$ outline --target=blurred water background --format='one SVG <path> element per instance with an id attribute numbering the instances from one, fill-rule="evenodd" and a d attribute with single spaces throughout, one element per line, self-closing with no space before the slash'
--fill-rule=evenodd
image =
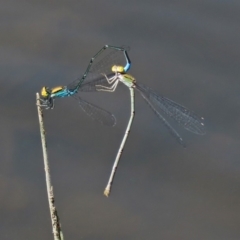
<path id="1" fill-rule="evenodd" d="M 221 1 L 212 0 L 174 1 L 159 0 L 117 1 L 71 1 L 53 0 L 47 1 L 9 0 L 1 2 L 0 15 L 0 77 L 1 85 L 0 104 L 1 120 L 0 211 L 0 240 L 52 239 L 51 226 L 47 199 L 37 114 L 35 103 L 35 93 L 45 86 L 66 85 L 83 74 L 91 57 L 105 44 L 131 46 L 130 56 L 132 61 L 131 74 L 140 82 L 147 85 L 163 95 L 187 107 L 205 118 L 207 134 L 203 136 L 194 135 L 175 125 L 188 145 L 186 149 L 182 148 L 168 133 L 137 93 L 136 100 L 136 116 L 116 176 L 111 196 L 107 198 L 102 194 L 129 116 L 129 90 L 124 86 L 119 86 L 115 93 L 84 93 L 84 98 L 114 113 L 117 118 L 117 125 L 111 129 L 89 120 L 73 98 L 57 99 L 55 109 L 44 112 L 52 177 L 57 206 L 65 239 L 104 240 L 160 240 L 193 240 L 240 240 L 240 202 L 240 67 L 240 2 L 235 0 Z"/>

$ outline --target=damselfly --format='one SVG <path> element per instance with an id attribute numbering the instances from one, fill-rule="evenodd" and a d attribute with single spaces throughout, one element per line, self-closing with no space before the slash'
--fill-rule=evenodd
<path id="1" fill-rule="evenodd" d="M 109 76 L 113 75 L 111 71 L 112 60 L 117 58 L 118 60 L 122 55 L 122 61 L 125 59 L 123 53 L 126 49 L 122 47 L 117 47 L 109 45 L 106 45 L 102 48 L 92 57 L 86 70 L 82 77 L 77 79 L 69 84 L 65 86 L 59 86 L 51 88 L 44 86 L 41 91 L 41 106 L 47 109 L 54 109 L 54 102 L 56 98 L 62 98 L 71 96 L 78 100 L 81 108 L 93 119 L 105 125 L 111 126 L 115 125 L 116 120 L 113 114 L 99 107 L 84 100 L 77 94 L 83 82 L 89 82 L 98 79 L 99 75 L 98 68 Z M 126 72 L 130 67 L 130 62 L 127 62 L 125 68 Z M 112 50 L 108 52 L 104 50 Z M 102 79 L 102 74 L 100 76 Z"/>
<path id="2" fill-rule="evenodd" d="M 162 115 L 160 111 L 166 115 L 174 119 L 187 130 L 193 133 L 201 135 L 205 134 L 203 119 L 183 106 L 165 97 L 159 95 L 155 91 L 148 87 L 142 84 L 136 82 L 135 78 L 127 73 L 131 65 L 131 62 L 127 50 L 123 51 L 127 64 L 124 66 L 116 64 L 111 67 L 112 74 L 104 72 L 104 70 L 97 70 L 102 76 L 100 76 L 94 80 L 87 83 L 83 83 L 79 89 L 79 91 L 86 92 L 97 91 L 101 91 L 114 92 L 117 87 L 119 82 L 121 82 L 129 88 L 131 102 L 130 106 L 131 110 L 130 116 L 126 130 L 115 159 L 112 169 L 110 177 L 104 192 L 105 196 L 109 196 L 113 180 L 119 160 L 123 151 L 124 146 L 130 131 L 131 126 L 134 116 L 135 112 L 135 108 L 134 99 L 135 89 L 140 93 L 143 98 L 153 111 L 161 122 L 175 138 L 181 145 L 185 146 L 182 138 L 179 134 L 169 123 Z M 112 62 L 114 64 L 115 62 L 113 59 Z"/>

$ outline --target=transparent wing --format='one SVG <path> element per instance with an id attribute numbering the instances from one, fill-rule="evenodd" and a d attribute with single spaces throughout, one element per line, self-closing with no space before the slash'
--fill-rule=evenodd
<path id="1" fill-rule="evenodd" d="M 128 49 L 125 47 L 118 47 L 107 45 L 106 45 L 92 57 L 86 70 L 82 77 L 79 78 L 67 85 L 68 90 L 73 91 L 71 92 L 78 91 L 80 87 L 81 89 L 82 84 L 88 82 L 90 82 L 96 79 L 101 78 L 103 73 L 107 75 L 112 74 L 111 70 L 113 65 L 119 65 L 124 66 L 128 63 L 126 57 L 124 53 Z"/>
<path id="2" fill-rule="evenodd" d="M 106 79 L 105 76 L 101 76 L 95 79 L 90 82 L 83 83 L 81 86 L 81 88 L 79 88 L 79 92 L 100 92 L 96 90 L 98 89 L 97 88 L 96 85 L 109 86 L 109 84 Z M 110 78 L 115 75 L 115 73 L 111 73 L 106 76 L 109 78 Z"/>
<path id="3" fill-rule="evenodd" d="M 88 116 L 94 120 L 98 121 L 99 122 L 104 125 L 113 127 L 116 123 L 116 119 L 115 116 L 111 113 L 97 106 L 86 101 L 79 97 L 73 97 L 79 101 L 79 105 Z"/>
<path id="4" fill-rule="evenodd" d="M 144 99 L 147 103 L 149 106 L 157 116 L 158 118 L 162 123 L 168 130 L 171 135 L 185 148 L 186 146 L 183 140 L 179 134 L 168 122 L 156 109 L 152 103 L 149 99 L 149 98 L 146 97 L 143 92 L 140 92 Z"/>
<path id="5" fill-rule="evenodd" d="M 183 106 L 169 99 L 162 96 L 160 96 L 154 91 L 150 88 L 142 84 L 138 83 L 137 82 L 136 87 L 136 88 L 154 111 L 160 119 L 160 120 L 164 122 L 164 123 L 172 134 L 176 136 L 176 138 L 181 138 L 178 140 L 182 141 L 181 137 L 179 135 L 168 123 L 166 125 L 166 120 L 162 117 L 158 111 L 158 109 L 159 109 L 182 125 L 185 129 L 196 134 L 202 135 L 206 133 L 205 130 L 203 121 L 204 119 L 198 116 Z"/>

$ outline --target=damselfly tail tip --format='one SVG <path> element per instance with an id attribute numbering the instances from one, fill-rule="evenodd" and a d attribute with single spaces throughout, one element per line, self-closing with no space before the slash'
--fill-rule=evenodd
<path id="1" fill-rule="evenodd" d="M 107 197 L 109 197 L 110 192 L 110 188 L 108 187 L 106 187 L 104 191 L 104 195 Z"/>

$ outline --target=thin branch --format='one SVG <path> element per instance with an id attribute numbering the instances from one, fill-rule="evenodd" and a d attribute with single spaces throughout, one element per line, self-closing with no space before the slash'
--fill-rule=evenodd
<path id="1" fill-rule="evenodd" d="M 50 169 L 48 160 L 47 147 L 45 136 L 45 131 L 43 121 L 43 115 L 42 110 L 40 105 L 39 94 L 37 93 L 36 92 L 37 106 L 39 120 L 40 130 L 42 144 L 43 154 L 44 165 L 46 181 L 47 188 L 48 202 L 49 202 L 50 214 L 51 217 L 54 240 L 64 240 L 59 219 L 57 212 L 57 210 L 54 204 L 55 200 L 54 199 L 53 189 L 51 181 Z"/>

